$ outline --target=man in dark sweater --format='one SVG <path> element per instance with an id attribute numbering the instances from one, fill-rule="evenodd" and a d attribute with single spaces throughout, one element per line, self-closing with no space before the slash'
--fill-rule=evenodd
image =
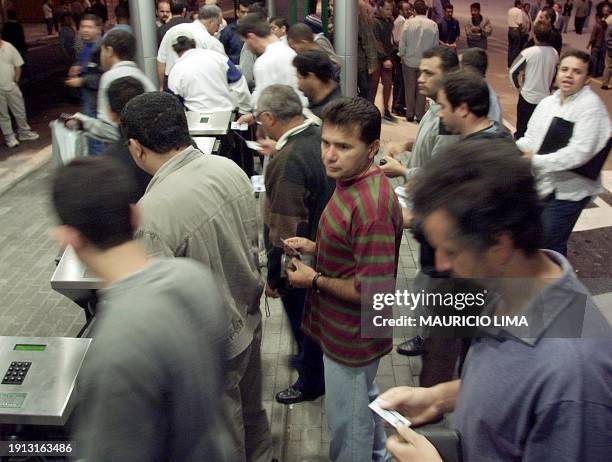
<path id="1" fill-rule="evenodd" d="M 374 102 L 378 87 L 379 80 L 382 80 L 383 90 L 383 108 L 384 106 L 383 118 L 388 121 L 395 122 L 396 118 L 391 113 L 389 109 L 389 103 L 391 95 L 393 82 L 393 63 L 391 59 L 394 51 L 392 42 L 393 20 L 393 12 L 394 4 L 392 0 L 385 0 L 375 15 L 375 20 L 373 24 L 373 31 L 377 43 L 378 65 L 372 76 L 372 90 L 370 93 L 370 101 Z"/>
<path id="2" fill-rule="evenodd" d="M 339 85 L 334 78 L 335 74 L 335 69 L 331 60 L 325 52 L 321 50 L 310 50 L 299 53 L 294 59 L 293 64 L 297 71 L 298 79 L 298 87 L 308 99 L 309 103 L 309 110 L 320 119 L 324 106 L 334 99 L 342 96 L 341 90 Z"/>
<path id="3" fill-rule="evenodd" d="M 165 23 L 160 26 L 157 30 L 157 35 L 158 45 L 160 44 L 166 32 L 171 28 L 176 25 L 183 23 L 191 23 L 192 21 L 188 18 L 185 17 L 186 9 L 186 5 L 184 0 L 170 0 L 170 6 L 171 18 Z"/>
<path id="4" fill-rule="evenodd" d="M 265 179 L 266 195 L 264 222 L 264 238 L 268 257 L 267 294 L 274 297 L 280 296 L 289 319 L 293 334 L 298 346 L 298 353 L 293 362 L 299 373 L 298 380 L 287 389 L 278 393 L 275 399 L 285 405 L 315 399 L 324 393 L 322 352 L 318 345 L 302 333 L 301 324 L 306 294 L 306 290 L 292 288 L 283 276 L 281 260 L 283 253 L 283 239 L 294 236 L 315 239 L 320 217 L 334 190 L 334 181 L 327 177 L 321 159 L 320 148 L 321 138 L 320 129 L 302 115 L 302 106 L 299 96 L 291 87 L 284 85 L 271 85 L 262 92 L 258 100 L 257 114 L 264 131 L 268 136 L 277 141 L 276 148 L 278 152 L 267 167 Z"/>
<path id="5" fill-rule="evenodd" d="M 137 184 L 136 193 L 132 203 L 136 203 L 144 194 L 152 176 L 137 166 L 130 153 L 127 144 L 127 140 L 121 130 L 121 136 L 118 141 L 108 146 L 102 155 L 114 158 L 121 162 L 135 179 Z M 110 106 L 110 116 L 113 122 L 120 124 L 120 115 L 123 108 L 131 99 L 145 92 L 144 86 L 138 79 L 131 77 L 124 77 L 114 81 L 108 88 L 108 98 Z"/>

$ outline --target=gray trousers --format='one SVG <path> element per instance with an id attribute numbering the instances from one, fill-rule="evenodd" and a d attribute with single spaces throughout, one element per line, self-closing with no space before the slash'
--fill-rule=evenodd
<path id="1" fill-rule="evenodd" d="M 420 73 L 418 68 L 415 68 L 402 64 L 402 68 L 404 84 L 406 111 L 406 118 L 412 118 L 421 119 L 425 113 L 425 95 L 420 94 L 417 81 Z"/>
<path id="2" fill-rule="evenodd" d="M 273 459 L 271 434 L 265 409 L 262 404 L 262 377 L 261 346 L 262 330 L 261 324 L 254 333 L 254 337 L 249 347 L 242 353 L 226 362 L 226 385 L 222 399 L 222 405 L 226 427 L 230 432 L 232 455 L 228 462 L 269 462 Z"/>
<path id="3" fill-rule="evenodd" d="M 11 90 L 4 90 L 0 89 L 0 128 L 5 138 L 14 134 L 11 122 L 9 111 L 12 113 L 16 120 L 19 131 L 27 131 L 31 129 L 27 122 L 25 106 L 23 96 L 18 85 L 16 83 Z"/>

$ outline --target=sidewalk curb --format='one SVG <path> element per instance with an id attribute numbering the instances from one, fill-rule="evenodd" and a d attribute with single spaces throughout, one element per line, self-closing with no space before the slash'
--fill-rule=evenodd
<path id="1" fill-rule="evenodd" d="M 30 174 L 34 172 L 51 160 L 52 152 L 51 154 L 52 148 L 50 144 L 40 150 L 23 163 L 17 166 L 15 169 L 11 170 L 0 177 L 0 196 L 2 195 Z"/>

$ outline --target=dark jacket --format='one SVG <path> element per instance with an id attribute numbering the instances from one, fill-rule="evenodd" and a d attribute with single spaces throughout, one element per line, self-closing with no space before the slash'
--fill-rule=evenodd
<path id="1" fill-rule="evenodd" d="M 373 26 L 373 30 L 377 43 L 378 60 L 382 61 L 390 59 L 394 51 L 392 43 L 393 20 L 389 18 L 386 18 L 377 13 L 375 16 L 375 20 Z"/>
<path id="2" fill-rule="evenodd" d="M 236 30 L 237 24 L 237 20 L 227 25 L 221 32 L 219 39 L 223 45 L 227 55 L 235 65 L 240 65 L 240 56 L 243 45 L 243 41 L 237 33 Z"/>
<path id="3" fill-rule="evenodd" d="M 126 138 L 122 137 L 119 141 L 109 145 L 103 153 L 103 155 L 111 157 L 121 162 L 135 179 L 138 185 L 138 192 L 136 197 L 131 198 L 131 203 L 137 203 L 144 194 L 152 176 L 137 166 L 131 155 L 126 143 Z"/>
<path id="4" fill-rule="evenodd" d="M 321 158 L 319 149 L 321 133 L 317 126 L 311 125 L 302 131 L 290 137 L 286 144 L 270 162 L 265 175 L 266 195 L 264 222 L 264 238 L 268 259 L 268 283 L 271 288 L 285 288 L 281 275 L 281 257 L 283 253 L 283 246 L 280 240 L 292 236 L 306 237 L 311 240 L 315 240 L 320 217 L 335 188 L 335 181 L 327 176 Z"/>

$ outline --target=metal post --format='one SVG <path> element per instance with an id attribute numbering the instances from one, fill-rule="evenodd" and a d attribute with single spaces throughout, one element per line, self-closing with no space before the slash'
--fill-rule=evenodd
<path id="1" fill-rule="evenodd" d="M 271 18 L 276 16 L 276 1 L 274 0 L 268 0 L 267 5 L 267 9 L 268 17 Z"/>
<path id="2" fill-rule="evenodd" d="M 340 59 L 342 67 L 341 72 L 341 88 L 344 96 L 357 96 L 358 47 L 358 5 L 356 0 L 336 0 L 334 4 L 334 43 L 336 52 Z"/>
<path id="3" fill-rule="evenodd" d="M 157 87 L 158 86 L 157 69 L 157 65 L 156 60 L 158 47 L 157 40 L 155 17 L 155 3 L 149 0 L 129 0 L 131 24 L 136 38 L 137 46 L 137 50 L 136 61 L 139 66 Z"/>
<path id="4" fill-rule="evenodd" d="M 295 24 L 297 21 L 297 0 L 290 0 L 289 4 L 290 10 L 290 14 L 289 12 L 290 18 L 290 24 Z"/>
<path id="5" fill-rule="evenodd" d="M 321 11 L 321 15 L 323 27 L 323 31 L 326 36 L 328 32 L 329 12 L 329 0 L 322 0 Z"/>

